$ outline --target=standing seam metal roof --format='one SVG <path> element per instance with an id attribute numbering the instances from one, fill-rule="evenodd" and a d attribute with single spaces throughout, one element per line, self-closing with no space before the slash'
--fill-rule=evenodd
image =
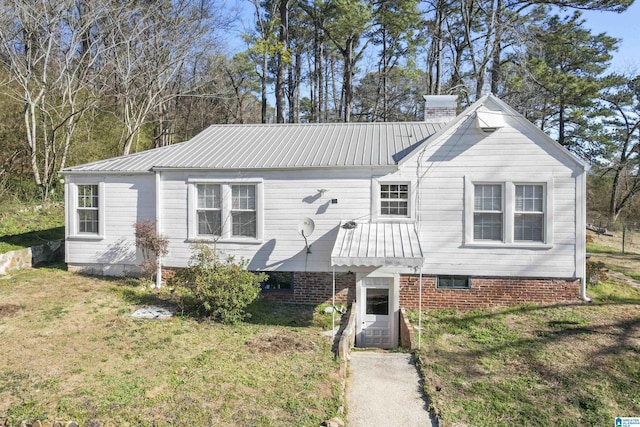
<path id="1" fill-rule="evenodd" d="M 404 223 L 363 223 L 358 223 L 354 228 L 346 228 L 340 227 L 331 255 L 331 263 L 335 266 L 381 266 L 400 265 L 414 267 L 422 265 L 424 258 L 417 232 L 414 224 Z"/>
<path id="2" fill-rule="evenodd" d="M 388 166 L 394 165 L 442 128 L 443 123 L 403 122 L 399 123 L 365 123 L 212 125 L 188 141 L 168 146 L 67 168 L 62 172 L 146 172 L 154 168 L 205 169 L 268 169 L 317 167 Z"/>

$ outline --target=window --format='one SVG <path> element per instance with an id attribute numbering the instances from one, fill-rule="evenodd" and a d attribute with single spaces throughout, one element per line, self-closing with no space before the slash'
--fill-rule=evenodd
<path id="1" fill-rule="evenodd" d="M 465 176 L 464 197 L 464 245 L 470 245 L 502 247 L 507 246 L 525 248 L 531 247 L 540 248 L 551 248 L 553 244 L 554 181 L 552 177 L 545 181 L 527 182 L 528 176 L 522 175 L 516 177 L 499 173 L 477 177 Z"/>
<path id="2" fill-rule="evenodd" d="M 99 230 L 99 208 L 98 185 L 93 184 L 89 185 L 77 185 L 77 209 L 78 233 L 85 234 L 98 234 Z"/>
<path id="3" fill-rule="evenodd" d="M 232 185 L 232 208 L 231 212 L 232 222 L 232 236 L 237 236 L 256 237 L 256 202 L 255 185 Z"/>
<path id="4" fill-rule="evenodd" d="M 249 179 L 239 178 L 225 181 L 207 178 L 188 178 L 188 239 L 194 241 L 206 241 L 250 243 L 260 243 L 262 238 L 262 192 L 263 184 L 261 178 Z"/>
<path id="5" fill-rule="evenodd" d="M 222 231 L 221 195 L 220 184 L 197 184 L 197 234 L 203 236 L 220 236 Z"/>
<path id="6" fill-rule="evenodd" d="M 498 184 L 476 184 L 474 187 L 474 197 L 473 236 L 474 240 L 480 240 L 503 241 L 503 218 L 502 185 Z"/>
<path id="7" fill-rule="evenodd" d="M 262 290 L 280 290 L 293 291 L 293 273 L 287 272 L 272 271 L 270 272 L 261 272 L 268 275 L 268 279 L 261 284 Z"/>
<path id="8" fill-rule="evenodd" d="M 396 216 L 409 217 L 409 184 L 380 184 L 380 216 Z"/>
<path id="9" fill-rule="evenodd" d="M 389 315 L 389 288 L 366 288 L 366 315 Z"/>
<path id="10" fill-rule="evenodd" d="M 515 185 L 515 202 L 514 225 L 514 241 L 523 241 L 544 242 L 544 189 L 543 185 Z"/>
<path id="11" fill-rule="evenodd" d="M 442 275 L 438 275 L 436 284 L 437 288 L 452 289 L 471 289 L 471 276 Z"/>

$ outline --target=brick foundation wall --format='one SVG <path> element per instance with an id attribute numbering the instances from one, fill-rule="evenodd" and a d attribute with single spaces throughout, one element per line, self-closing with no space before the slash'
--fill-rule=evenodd
<path id="1" fill-rule="evenodd" d="M 576 302 L 580 297 L 580 279 L 574 279 L 503 278 L 473 277 L 471 289 L 436 289 L 436 276 L 423 276 L 422 281 L 422 309 L 470 309 L 484 307 L 506 305 L 512 305 L 529 302 L 538 303 Z M 400 280 L 400 308 L 418 309 L 419 297 L 419 275 L 401 275 Z"/>
<path id="2" fill-rule="evenodd" d="M 331 303 L 332 299 L 332 272 L 293 272 L 294 291 L 282 290 L 261 291 L 261 296 L 268 299 L 278 300 L 288 302 L 304 304 L 312 304 Z M 336 273 L 336 295 L 335 299 L 337 304 L 352 304 L 355 300 L 355 294 L 356 278 L 355 273 Z M 162 274 L 165 285 L 175 274 L 179 268 L 163 267 Z"/>
<path id="3" fill-rule="evenodd" d="M 293 272 L 294 291 L 264 291 L 260 294 L 267 299 L 275 299 L 283 301 L 305 304 L 312 304 L 331 303 L 332 299 L 332 273 L 328 272 Z M 355 302 L 355 284 L 356 282 L 355 273 L 336 273 L 336 294 L 335 299 L 337 304 L 349 304 Z"/>

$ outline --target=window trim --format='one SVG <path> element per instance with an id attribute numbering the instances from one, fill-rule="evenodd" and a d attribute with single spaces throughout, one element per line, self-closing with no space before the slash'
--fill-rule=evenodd
<path id="1" fill-rule="evenodd" d="M 257 190 L 256 186 L 252 184 L 238 183 L 231 183 L 229 186 L 232 194 L 232 198 L 231 205 L 229 210 L 230 214 L 231 230 L 231 234 L 232 238 L 253 238 L 257 237 Z M 241 234 L 234 234 L 234 221 L 233 217 L 234 213 L 243 213 L 245 212 L 254 213 L 256 217 L 255 220 L 256 236 L 248 236 Z M 233 188 L 236 187 L 242 187 L 254 187 L 254 193 L 253 197 L 254 201 L 254 209 L 236 208 L 233 205 Z"/>
<path id="2" fill-rule="evenodd" d="M 514 222 L 513 226 L 514 238 L 514 242 L 521 243 L 545 243 L 546 239 L 546 215 L 547 217 L 545 198 L 546 191 L 545 190 L 545 185 L 541 183 L 519 183 L 517 182 L 513 184 L 514 188 Z M 529 216 L 542 216 L 542 227 L 541 240 L 517 240 L 515 237 L 515 217 L 519 214 Z M 516 207 L 517 203 L 517 190 L 516 192 L 518 186 L 524 187 L 525 186 L 538 186 L 542 187 L 542 212 L 532 211 L 518 211 Z"/>
<path id="3" fill-rule="evenodd" d="M 222 233 L 222 229 L 220 230 L 220 234 L 199 234 L 199 225 L 198 212 L 219 212 L 221 224 L 222 226 L 222 186 L 217 183 L 198 183 L 195 185 L 196 195 L 195 207 L 196 213 L 195 212 L 196 217 L 195 220 L 196 234 L 198 237 L 209 238 L 213 238 L 220 237 Z M 219 206 L 218 208 L 199 207 L 199 200 L 198 187 L 201 185 L 217 185 L 220 187 L 219 190 L 220 195 Z"/>
<path id="4" fill-rule="evenodd" d="M 382 176 L 372 177 L 371 190 L 371 218 L 372 222 L 416 222 L 415 210 L 416 184 L 414 180 L 404 177 Z M 403 216 L 385 215 L 381 214 L 381 185 L 408 185 L 407 216 Z"/>
<path id="5" fill-rule="evenodd" d="M 499 174 L 487 176 L 464 176 L 464 247 L 520 248 L 547 249 L 553 248 L 554 191 L 553 176 L 546 180 L 532 180 L 528 177 L 514 175 L 504 176 Z M 498 184 L 503 185 L 503 241 L 474 240 L 474 189 L 476 184 Z M 515 185 L 543 185 L 543 201 L 544 217 L 543 224 L 544 230 L 543 234 L 544 240 L 540 242 L 534 241 L 518 241 L 514 239 L 515 229 Z"/>
<path id="6" fill-rule="evenodd" d="M 472 287 L 472 277 L 468 275 L 436 275 L 436 289 L 459 290 L 470 290 Z M 444 278 L 465 278 L 466 282 L 466 286 L 441 286 L 440 281 Z"/>
<path id="7" fill-rule="evenodd" d="M 258 244 L 263 242 L 263 237 L 264 227 L 263 220 L 264 214 L 263 201 L 264 183 L 262 178 L 240 178 L 222 179 L 203 177 L 189 177 L 187 180 L 188 189 L 187 194 L 188 215 L 187 240 L 191 242 L 245 243 L 252 244 Z M 255 185 L 256 237 L 232 236 L 231 214 L 232 202 L 232 185 Z M 197 188 L 198 184 L 219 184 L 221 195 L 221 207 L 222 231 L 220 236 L 202 235 L 198 235 L 197 210 Z"/>
<path id="8" fill-rule="evenodd" d="M 105 185 L 103 179 L 91 179 L 85 178 L 77 182 L 65 183 L 67 196 L 67 206 L 70 206 L 67 210 L 67 218 L 66 237 L 73 240 L 101 240 L 105 238 L 105 223 L 106 219 L 105 198 Z M 98 229 L 97 233 L 80 232 L 80 224 L 78 212 L 80 208 L 78 202 L 79 193 L 78 188 L 84 185 L 88 185 L 97 186 L 98 196 Z"/>
<path id="9" fill-rule="evenodd" d="M 473 182 L 473 201 L 471 206 L 473 207 L 473 218 L 472 231 L 475 236 L 475 213 L 486 214 L 501 214 L 501 222 L 502 228 L 501 233 L 501 239 L 474 239 L 474 241 L 492 243 L 505 241 L 505 213 L 506 209 L 505 190 L 505 186 L 503 183 L 487 182 Z M 477 186 L 500 186 L 500 196 L 501 205 L 499 211 L 487 210 L 475 210 L 475 190 Z"/>

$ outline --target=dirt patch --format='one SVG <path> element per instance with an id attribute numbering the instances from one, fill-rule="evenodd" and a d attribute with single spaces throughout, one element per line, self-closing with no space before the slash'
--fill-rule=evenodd
<path id="1" fill-rule="evenodd" d="M 3 304 L 1 305 L 0 306 L 0 318 L 11 317 L 17 314 L 18 311 L 20 311 L 20 306 L 12 304 Z"/>
<path id="2" fill-rule="evenodd" d="M 312 351 L 318 346 L 314 343 L 289 331 L 277 330 L 279 331 L 269 331 L 247 341 L 247 345 L 258 352 L 265 353 L 303 353 Z"/>

